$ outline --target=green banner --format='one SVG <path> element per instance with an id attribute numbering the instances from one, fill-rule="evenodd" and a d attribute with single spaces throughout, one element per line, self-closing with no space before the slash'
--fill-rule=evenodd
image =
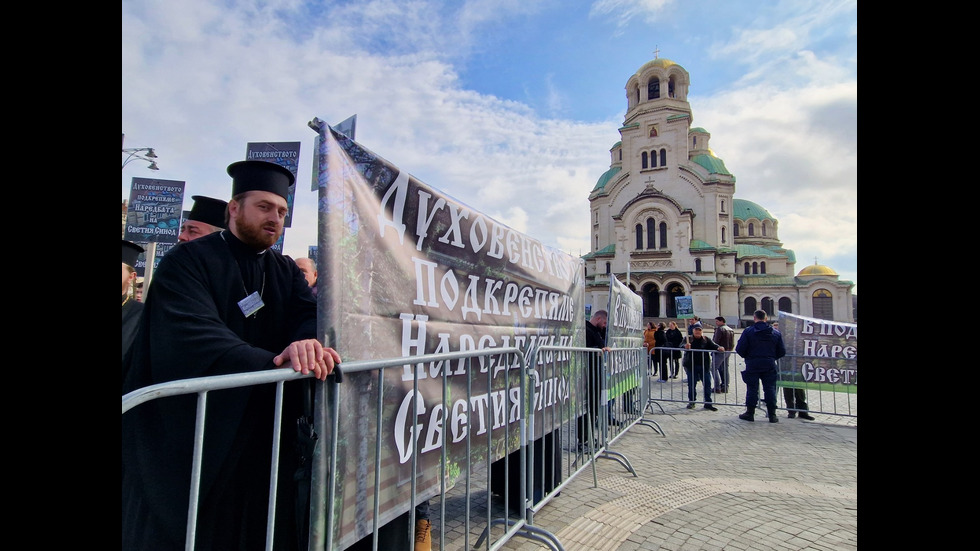
<path id="1" fill-rule="evenodd" d="M 857 324 L 824 320 L 779 312 L 778 329 L 783 337 L 787 354 L 779 362 L 780 377 L 779 386 L 857 394 Z"/>

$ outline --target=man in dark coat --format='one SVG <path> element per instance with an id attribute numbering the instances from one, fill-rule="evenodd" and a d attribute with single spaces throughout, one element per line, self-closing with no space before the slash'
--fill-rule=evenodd
<path id="1" fill-rule="evenodd" d="M 704 409 L 711 411 L 717 411 L 712 402 L 711 370 L 712 364 L 712 357 L 707 351 L 716 351 L 723 352 L 725 349 L 715 343 L 708 337 L 703 334 L 703 326 L 697 322 L 690 327 L 692 334 L 683 345 L 685 349 L 690 350 L 684 360 L 684 367 L 687 375 L 688 395 L 689 402 L 687 408 L 693 410 L 696 406 L 696 386 L 699 380 L 702 384 L 702 391 L 704 395 Z"/>
<path id="2" fill-rule="evenodd" d="M 773 423 L 779 422 L 776 415 L 777 403 L 776 387 L 778 379 L 777 360 L 787 354 L 781 334 L 766 322 L 767 316 L 765 310 L 755 310 L 754 315 L 754 324 L 744 330 L 736 345 L 736 353 L 745 360 L 745 369 L 742 373 L 743 380 L 746 384 L 746 412 L 738 416 L 741 420 L 754 421 L 754 412 L 759 399 L 759 383 L 762 383 L 769 421 Z"/>
<path id="3" fill-rule="evenodd" d="M 122 357 L 124 367 L 127 352 L 130 348 L 135 337 L 143 304 L 132 297 L 132 284 L 137 276 L 135 267 L 139 254 L 144 251 L 143 247 L 122 239 Z"/>
<path id="4" fill-rule="evenodd" d="M 591 429 L 594 444 L 598 440 L 600 435 L 596 434 L 599 412 L 602 371 L 602 357 L 598 354 L 590 354 L 586 376 L 586 394 L 587 414 L 580 416 L 578 420 L 578 440 L 581 446 L 588 448 L 589 429 Z M 586 347 L 604 350 L 609 350 L 605 345 L 608 314 L 606 310 L 597 310 L 586 323 Z M 592 421 L 591 428 L 588 422 L 590 416 Z"/>
<path id="5" fill-rule="evenodd" d="M 261 161 L 241 161 L 227 167 L 233 179 L 233 196 L 228 206 L 229 228 L 176 246 L 164 258 L 155 272 L 132 354 L 132 364 L 123 387 L 124 393 L 146 386 L 181 379 L 289 367 L 322 380 L 340 363 L 339 353 L 316 340 L 317 306 L 304 277 L 292 260 L 271 249 L 283 231 L 291 173 L 277 164 Z M 195 548 L 199 550 L 264 549 L 270 477 L 275 385 L 259 385 L 208 393 Z M 123 549 L 183 549 L 187 524 L 197 395 L 186 395 L 149 401 L 123 415 Z M 292 444 L 308 380 L 285 384 L 281 464 L 276 516 L 276 549 L 299 549 L 294 506 L 295 484 L 290 484 L 296 464 Z"/>

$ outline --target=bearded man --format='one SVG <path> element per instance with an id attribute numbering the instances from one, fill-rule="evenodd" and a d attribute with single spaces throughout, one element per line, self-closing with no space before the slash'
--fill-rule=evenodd
<path id="1" fill-rule="evenodd" d="M 164 256 L 155 272 L 132 351 L 132 363 L 123 386 L 123 394 L 150 385 L 182 379 L 257 371 L 286 367 L 324 380 L 342 361 L 338 353 L 317 340 L 317 306 L 307 281 L 294 262 L 271 248 L 282 234 L 292 173 L 278 164 L 262 161 L 240 161 L 227 167 L 232 181 L 232 198 L 228 205 L 228 228 L 181 244 Z M 208 392 L 195 549 L 264 549 L 268 513 L 275 384 Z M 123 549 L 183 549 L 186 535 L 197 397 L 192 394 L 151 400 L 123 414 L 123 480 L 122 525 Z M 276 512 L 275 549 L 305 549 L 302 521 L 297 524 L 294 504 L 297 485 L 291 480 L 299 459 L 293 455 L 297 418 L 303 414 L 304 393 L 309 393 L 309 379 L 285 383 L 281 460 Z"/>

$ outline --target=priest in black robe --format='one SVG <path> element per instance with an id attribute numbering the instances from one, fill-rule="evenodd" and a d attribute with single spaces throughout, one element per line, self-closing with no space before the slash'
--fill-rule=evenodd
<path id="1" fill-rule="evenodd" d="M 132 297 L 132 284 L 137 275 L 135 267 L 139 254 L 144 251 L 143 247 L 129 241 L 122 240 L 122 293 L 121 297 L 122 307 L 122 344 L 123 378 L 125 375 L 126 355 L 134 340 L 143 307 L 143 304 Z"/>
<path id="2" fill-rule="evenodd" d="M 148 294 L 132 354 L 132 364 L 123 386 L 124 393 L 150 385 L 181 379 L 273 369 L 286 365 L 323 381 L 340 361 L 340 354 L 316 340 L 316 302 L 297 264 L 271 248 L 283 231 L 291 172 L 277 164 L 263 161 L 241 161 L 227 167 L 233 179 L 233 196 L 228 206 L 229 228 L 176 246 L 164 257 L 153 276 L 153 293 Z M 275 384 L 209 392 L 195 542 L 197 550 L 264 549 L 270 480 Z M 123 414 L 123 550 L 183 549 L 186 531 L 197 398 L 196 394 L 152 400 Z M 309 379 L 286 382 L 276 516 L 276 550 L 301 548 L 304 527 L 297 525 L 294 505 L 296 457 L 293 448 L 297 418 L 303 414 L 303 394 L 309 392 Z"/>

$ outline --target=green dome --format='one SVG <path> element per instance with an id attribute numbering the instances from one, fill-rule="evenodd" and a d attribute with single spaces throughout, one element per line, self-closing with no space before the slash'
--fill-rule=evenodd
<path id="1" fill-rule="evenodd" d="M 693 133 L 708 134 L 708 133 L 704 128 L 700 127 L 696 127 L 690 129 L 689 133 Z"/>
<path id="2" fill-rule="evenodd" d="M 737 258 L 755 257 L 772 258 L 778 258 L 786 256 L 763 247 L 752 245 L 740 244 L 735 246 Z"/>
<path id="3" fill-rule="evenodd" d="M 611 168 L 601 175 L 592 191 L 593 192 L 603 189 L 610 179 L 621 171 L 623 167 L 615 167 Z"/>
<path id="4" fill-rule="evenodd" d="M 759 205 L 750 201 L 739 199 L 733 199 L 733 219 L 745 221 L 750 219 L 767 220 L 777 221 L 766 209 Z"/>
<path id="5" fill-rule="evenodd" d="M 711 174 L 719 174 L 731 176 L 721 159 L 713 155 L 707 154 L 701 154 L 693 157 L 691 160 L 706 169 Z"/>

